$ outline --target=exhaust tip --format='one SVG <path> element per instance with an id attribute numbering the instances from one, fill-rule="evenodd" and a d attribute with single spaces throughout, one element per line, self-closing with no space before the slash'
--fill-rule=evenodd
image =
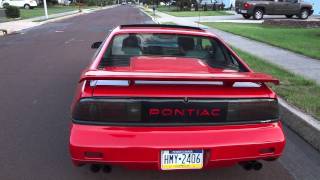
<path id="1" fill-rule="evenodd" d="M 263 164 L 257 161 L 248 161 L 246 162 L 241 162 L 240 164 L 243 168 L 244 169 L 248 171 L 253 169 L 259 171 L 257 170 L 261 170 L 263 166 Z"/>
<path id="2" fill-rule="evenodd" d="M 248 171 L 252 169 L 253 167 L 252 168 L 252 163 L 250 162 L 241 162 L 240 165 L 243 169 Z"/>
<path id="3" fill-rule="evenodd" d="M 101 167 L 102 166 L 97 164 L 93 164 L 90 166 L 90 170 L 94 173 L 96 173 L 100 171 Z"/>
<path id="4" fill-rule="evenodd" d="M 256 161 L 253 165 L 253 169 L 256 170 L 257 170 L 257 171 L 262 169 L 263 165 L 262 163 Z"/>
<path id="5" fill-rule="evenodd" d="M 112 171 L 112 166 L 108 165 L 103 166 L 103 169 L 102 169 L 104 173 L 111 173 Z"/>
<path id="6" fill-rule="evenodd" d="M 251 163 L 247 163 L 243 165 L 243 168 L 248 171 L 252 169 L 252 164 Z"/>

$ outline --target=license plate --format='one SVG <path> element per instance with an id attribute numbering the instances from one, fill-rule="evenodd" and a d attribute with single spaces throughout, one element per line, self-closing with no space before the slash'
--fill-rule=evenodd
<path id="1" fill-rule="evenodd" d="M 165 150 L 161 151 L 161 169 L 164 170 L 184 169 L 201 169 L 203 166 L 203 150 Z"/>
<path id="2" fill-rule="evenodd" d="M 240 10 L 241 13 L 247 13 L 247 10 Z"/>

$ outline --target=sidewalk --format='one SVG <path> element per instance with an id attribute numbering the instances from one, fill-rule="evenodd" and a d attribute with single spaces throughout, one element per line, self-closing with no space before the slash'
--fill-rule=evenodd
<path id="1" fill-rule="evenodd" d="M 320 60 L 313 59 L 293 52 L 276 47 L 263 43 L 259 42 L 243 37 L 212 28 L 196 23 L 200 21 L 195 18 L 176 17 L 157 11 L 156 14 L 161 18 L 155 18 L 159 23 L 166 22 L 173 22 L 180 25 L 195 26 L 204 28 L 222 38 L 226 42 L 232 46 L 239 49 L 252 54 L 265 60 L 269 62 L 277 65 L 289 71 L 315 81 L 320 85 Z M 219 19 L 219 16 L 214 17 Z"/>
<path id="2" fill-rule="evenodd" d="M 49 22 L 53 22 L 59 20 L 76 16 L 89 13 L 100 10 L 111 8 L 115 7 L 115 5 L 111 6 L 106 6 L 101 8 L 97 8 L 91 9 L 92 8 L 82 9 L 82 13 L 77 10 L 65 12 L 63 13 L 51 14 L 47 20 L 45 16 L 36 17 L 28 19 L 13 21 L 6 22 L 2 23 L 0 23 L 0 29 L 4 29 L 7 30 L 8 34 L 10 34 L 18 32 L 22 30 L 38 26 Z M 3 33 L 0 33 L 0 37 L 2 34 Z"/>

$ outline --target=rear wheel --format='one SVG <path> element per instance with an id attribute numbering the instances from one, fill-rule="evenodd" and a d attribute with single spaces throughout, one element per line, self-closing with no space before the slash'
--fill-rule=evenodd
<path id="1" fill-rule="evenodd" d="M 26 9 L 30 9 L 31 8 L 29 4 L 25 4 L 24 7 Z"/>
<path id="2" fill-rule="evenodd" d="M 10 5 L 8 3 L 4 3 L 3 6 L 3 8 L 6 8 Z"/>
<path id="3" fill-rule="evenodd" d="M 292 18 L 294 16 L 292 15 L 284 15 L 288 18 Z"/>
<path id="4" fill-rule="evenodd" d="M 299 18 L 302 19 L 307 19 L 309 15 L 309 10 L 307 9 L 303 9 L 300 11 Z"/>
<path id="5" fill-rule="evenodd" d="M 248 19 L 250 19 L 251 15 L 247 14 L 242 14 L 243 18 Z"/>
<path id="6" fill-rule="evenodd" d="M 254 10 L 253 18 L 256 20 L 260 20 L 263 19 L 264 13 L 265 12 L 261 9 L 258 8 Z"/>

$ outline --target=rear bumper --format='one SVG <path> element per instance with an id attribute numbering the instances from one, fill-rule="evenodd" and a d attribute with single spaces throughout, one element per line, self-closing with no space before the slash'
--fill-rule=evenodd
<path id="1" fill-rule="evenodd" d="M 309 16 L 311 16 L 314 12 L 313 8 L 311 11 L 310 9 Z"/>
<path id="2" fill-rule="evenodd" d="M 140 169 L 160 169 L 160 154 L 161 150 L 203 149 L 205 153 L 204 156 L 204 168 L 229 166 L 244 161 L 266 159 L 274 159 L 280 157 L 285 145 L 285 139 L 280 122 L 271 123 L 246 125 L 214 126 L 172 127 L 125 127 L 103 126 L 96 126 L 73 124 L 71 128 L 70 143 L 70 151 L 71 157 L 75 165 L 90 163 L 100 163 L 104 164 L 125 166 L 129 168 Z M 85 153 L 99 153 L 104 154 L 100 157 L 87 157 Z M 267 149 L 273 149 L 273 152 L 263 152 Z"/>
<path id="3" fill-rule="evenodd" d="M 237 14 L 247 14 L 252 15 L 253 13 L 253 9 L 249 8 L 251 9 L 244 9 L 236 8 L 236 10 L 235 10 Z"/>

